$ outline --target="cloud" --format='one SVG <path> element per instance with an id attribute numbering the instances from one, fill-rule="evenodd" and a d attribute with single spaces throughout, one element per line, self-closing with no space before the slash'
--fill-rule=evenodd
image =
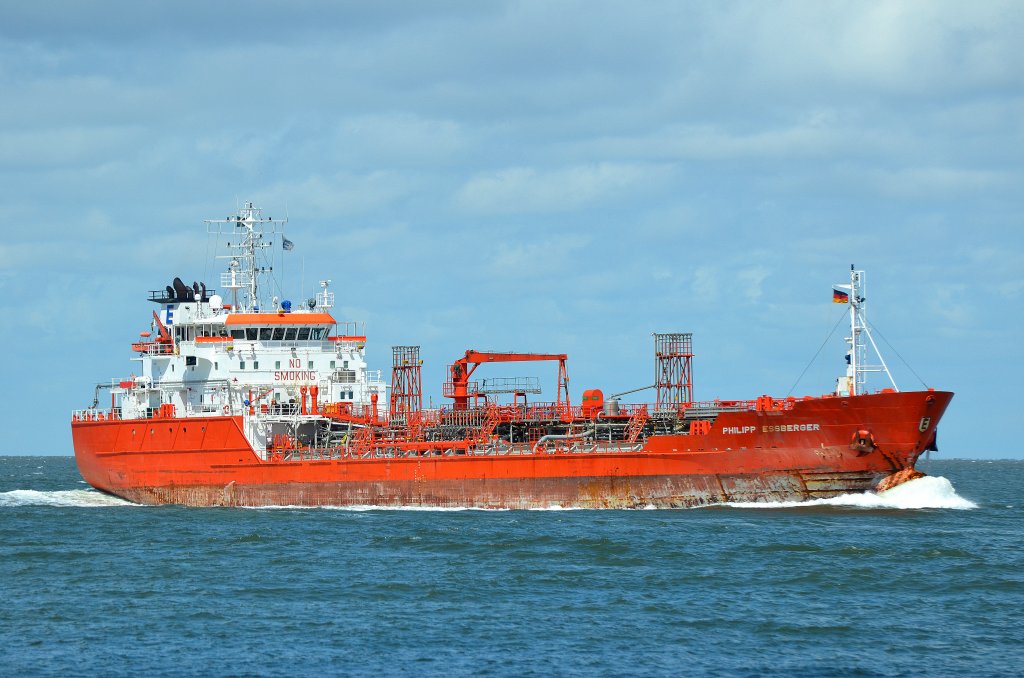
<path id="1" fill-rule="evenodd" d="M 498 243 L 483 265 L 483 270 L 504 278 L 548 278 L 560 276 L 579 251 L 587 246 L 589 238 L 577 236 L 556 236 L 547 238 L 539 242 L 506 242 Z"/>
<path id="2" fill-rule="evenodd" d="M 374 171 L 363 174 L 342 171 L 331 175 L 317 174 L 291 180 L 282 180 L 255 191 L 261 203 L 266 206 L 275 205 L 279 209 L 301 206 L 302 213 L 312 217 L 360 215 L 381 207 L 385 207 L 409 194 L 415 187 L 412 177 L 389 171 Z"/>
<path id="3" fill-rule="evenodd" d="M 653 186 L 663 183 L 669 174 L 668 166 L 607 163 L 597 163 L 550 170 L 527 167 L 515 167 L 478 174 L 470 178 L 458 191 L 455 198 L 458 208 L 469 213 L 509 214 L 513 213 L 574 211 L 617 200 L 635 193 L 648 191 Z"/>
<path id="4" fill-rule="evenodd" d="M 940 283 L 932 287 L 932 295 L 928 302 L 932 312 L 944 320 L 942 330 L 948 333 L 962 336 L 963 332 L 974 324 L 976 317 L 973 306 L 967 299 L 968 286 L 963 283 L 955 282 L 951 283 Z"/>
<path id="5" fill-rule="evenodd" d="M 768 278 L 771 273 L 770 269 L 762 265 L 757 265 L 739 271 L 736 275 L 737 280 L 742 287 L 746 298 L 749 302 L 754 303 L 758 302 L 763 297 L 763 283 Z"/>
<path id="6" fill-rule="evenodd" d="M 1015 66 L 1016 39 L 1024 25 L 1020 8 L 1010 1 L 975 4 L 947 1 L 909 1 L 878 3 L 802 2 L 792 1 L 768 4 L 724 3 L 707 16 L 705 58 L 720 56 L 741 90 L 767 91 L 808 99 L 824 95 L 845 98 L 854 92 L 872 92 L 900 97 L 947 97 L 953 92 L 1021 84 L 1024 74 Z"/>
<path id="7" fill-rule="evenodd" d="M 361 164 L 377 164 L 384 163 L 400 166 L 430 167 L 434 170 L 444 167 L 465 153 L 470 143 L 460 122 L 449 119 L 434 119 L 404 113 L 349 117 L 342 120 L 336 128 L 333 141 L 339 154 L 352 156 Z"/>
<path id="8" fill-rule="evenodd" d="M 1016 189 L 1020 184 L 1021 177 L 1017 174 L 1003 171 L 948 167 L 912 167 L 896 170 L 875 172 L 872 177 L 877 191 L 882 194 L 903 198 L 924 198 L 949 200 L 966 193 L 980 193 L 999 192 L 1010 189 Z"/>
<path id="9" fill-rule="evenodd" d="M 127 153 L 132 153 L 143 142 L 143 131 L 137 127 L 102 126 L 98 127 L 61 127 L 45 129 L 15 130 L 0 131 L 0 169 L 37 170 L 44 169 L 97 167 L 115 161 Z"/>

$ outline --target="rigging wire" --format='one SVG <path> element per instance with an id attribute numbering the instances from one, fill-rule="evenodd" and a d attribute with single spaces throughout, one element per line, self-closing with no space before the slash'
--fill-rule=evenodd
<path id="1" fill-rule="evenodd" d="M 206 242 L 206 253 L 204 261 L 204 265 L 203 280 L 210 280 L 210 276 L 212 273 L 212 269 L 210 252 L 211 248 L 211 239 L 214 243 L 213 247 L 215 255 L 219 244 L 219 233 L 215 234 L 211 232 L 209 224 L 206 224 L 207 235 Z M 213 283 L 211 281 L 211 288 L 213 287 Z"/>
<path id="2" fill-rule="evenodd" d="M 889 342 L 878 328 L 873 322 L 870 326 L 871 330 L 875 331 L 885 343 L 908 369 L 921 383 L 926 389 L 929 388 L 927 384 L 917 373 L 902 356 L 894 346 Z"/>
<path id="3" fill-rule="evenodd" d="M 803 370 L 798 377 L 796 381 L 787 393 L 786 397 L 789 397 L 793 392 L 807 371 L 816 360 L 819 355 L 832 336 L 839 325 L 846 316 L 846 311 L 844 310 L 817 351 Z"/>

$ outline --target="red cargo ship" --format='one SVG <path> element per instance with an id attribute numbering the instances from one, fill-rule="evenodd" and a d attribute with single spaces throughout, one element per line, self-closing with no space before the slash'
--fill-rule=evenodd
<path id="1" fill-rule="evenodd" d="M 453 402 L 436 410 L 423 408 L 419 346 L 394 346 L 390 389 L 365 363 L 365 334 L 353 323 L 335 321 L 330 281 L 321 281 L 321 293 L 303 303 L 261 298 L 261 280 L 272 273 L 273 252 L 293 248 L 277 222 L 249 203 L 236 216 L 206 222 L 209 235 L 229 248 L 228 266 L 219 283 L 231 301 L 198 283 L 187 285 L 179 279 L 148 297 L 156 304 L 151 327 L 133 346 L 140 374 L 97 385 L 93 406 L 71 415 L 75 455 L 81 474 L 93 487 L 138 503 L 206 506 L 343 505 L 509 508 L 562 507 L 684 507 L 716 503 L 802 500 L 886 489 L 920 475 L 913 465 L 925 450 L 934 449 L 937 425 L 953 395 L 943 391 L 900 392 L 894 387 L 866 393 L 868 372 L 890 372 L 879 354 L 879 365 L 868 365 L 867 345 L 875 346 L 865 319 L 864 272 L 851 269 L 849 285 L 838 285 L 832 300 L 849 305 L 848 368 L 832 395 L 701 402 L 693 400 L 691 334 L 655 334 L 655 403 L 627 404 L 596 389 L 584 391 L 579 406 L 570 402 L 565 355 L 470 351 L 452 363 L 442 394 Z M 484 363 L 549 361 L 557 364 L 558 392 L 555 402 L 527 402 L 541 390 L 535 378 L 469 380 Z M 97 407 L 109 394 L 110 408 Z"/>

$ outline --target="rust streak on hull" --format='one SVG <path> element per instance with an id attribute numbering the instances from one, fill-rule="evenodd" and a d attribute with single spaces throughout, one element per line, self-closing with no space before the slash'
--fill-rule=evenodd
<path id="1" fill-rule="evenodd" d="M 829 488 L 820 487 L 813 492 L 803 491 L 797 474 L 708 476 L 637 476 L 625 481 L 611 477 L 552 478 L 540 479 L 476 479 L 456 481 L 401 481 L 296 483 L 241 486 L 233 482 L 225 486 L 196 485 L 117 489 L 115 493 L 128 500 L 145 504 L 179 504 L 191 506 L 300 506 L 461 507 L 493 509 L 525 509 L 559 507 L 592 508 L 676 508 L 701 506 L 725 502 L 796 501 L 871 490 L 883 475 L 871 476 L 859 473 L 835 479 Z M 719 482 L 728 489 L 724 493 L 716 488 Z"/>

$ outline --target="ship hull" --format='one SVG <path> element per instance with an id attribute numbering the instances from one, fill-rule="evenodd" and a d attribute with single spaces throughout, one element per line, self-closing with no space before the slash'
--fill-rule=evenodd
<path id="1" fill-rule="evenodd" d="M 201 506 L 394 506 L 512 508 L 578 507 L 583 508 L 685 507 L 727 502 L 799 501 L 873 490 L 888 479 L 903 477 L 935 437 L 935 428 L 953 394 L 931 391 L 803 400 L 785 411 L 723 412 L 706 435 L 654 435 L 634 451 L 589 451 L 581 449 L 513 455 L 485 454 L 351 458 L 293 461 L 265 461 L 256 455 L 243 434 L 241 417 L 182 418 L 72 422 L 77 464 L 85 480 L 98 489 L 138 503 Z M 869 431 L 873 443 L 868 447 L 850 444 L 859 431 Z"/>
<path id="2" fill-rule="evenodd" d="M 347 506 L 510 509 L 568 508 L 683 508 L 730 502 L 802 501 L 873 490 L 888 475 L 883 472 L 855 472 L 803 473 L 798 472 L 742 475 L 710 474 L 636 476 L 593 476 L 570 478 L 508 478 L 490 479 L 468 478 L 455 481 L 379 480 L 367 481 L 240 484 L 233 482 L 223 485 L 174 485 L 147 487 L 119 488 L 113 494 L 140 504 L 175 504 L 191 506 Z"/>

